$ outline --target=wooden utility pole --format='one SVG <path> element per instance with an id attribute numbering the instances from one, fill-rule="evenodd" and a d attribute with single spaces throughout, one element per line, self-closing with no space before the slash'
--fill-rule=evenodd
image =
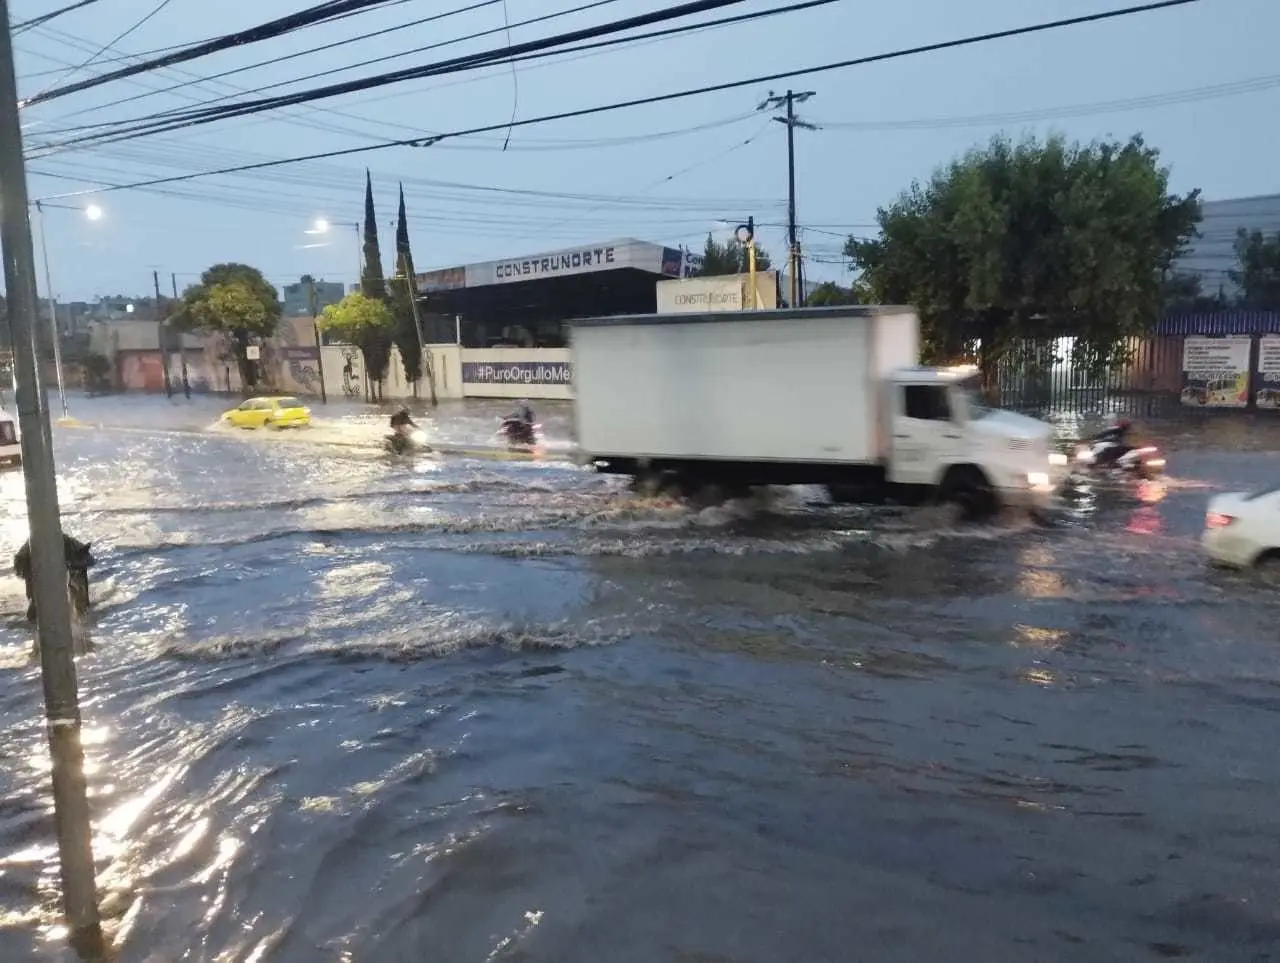
<path id="1" fill-rule="evenodd" d="M 39 369 L 36 333 L 37 289 L 20 121 L 7 0 L 0 0 L 0 194 L 6 201 L 0 208 L 0 235 L 14 365 L 31 549 L 33 597 L 39 614 L 37 628 L 48 738 L 52 763 L 52 785 L 64 911 L 74 941 L 82 947 L 100 948 L 102 940 L 91 836 L 66 563 L 59 509 L 48 406 Z"/>

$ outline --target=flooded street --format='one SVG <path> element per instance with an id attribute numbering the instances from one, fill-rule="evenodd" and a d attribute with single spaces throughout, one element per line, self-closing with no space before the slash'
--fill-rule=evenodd
<path id="1" fill-rule="evenodd" d="M 55 430 L 65 527 L 98 555 L 90 631 L 97 650 L 79 664 L 103 895 L 126 963 L 485 963 L 492 960 L 704 963 L 1203 960 L 1224 963 L 1277 959 L 1280 774 L 1271 737 L 1280 718 L 1280 596 L 1247 578 L 1206 570 L 1196 544 L 1210 493 L 1275 481 L 1280 435 L 1250 419 L 1160 429 L 1170 452 L 1169 481 L 1089 493 L 1057 524 L 938 529 L 925 514 L 829 506 L 800 491 L 700 511 L 628 494 L 623 484 L 556 460 L 390 459 L 379 450 L 385 417 L 331 405 L 311 432 L 288 437 L 210 429 L 219 401 L 80 400 L 73 414 L 115 428 Z M 57 869 L 38 669 L 29 662 L 21 582 L 0 578 L 0 961 L 71 959 L 58 934 Z M 456 446 L 488 446 L 503 405 L 441 409 L 432 436 Z M 21 477 L 0 475 L 0 553 L 9 558 L 27 534 Z M 538 407 L 553 453 L 569 446 L 567 411 Z"/>

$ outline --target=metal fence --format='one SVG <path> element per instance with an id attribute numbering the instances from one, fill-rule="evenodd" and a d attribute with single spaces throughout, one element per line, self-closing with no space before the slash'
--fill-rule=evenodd
<path id="1" fill-rule="evenodd" d="M 1069 339 L 1028 340 L 1016 343 L 999 359 L 994 379 L 995 400 L 1001 407 L 1038 414 L 1053 413 L 1103 417 L 1121 414 L 1143 417 L 1160 415 L 1178 407 L 1181 384 L 1182 336 L 1156 336 L 1131 340 L 1126 345 L 1124 364 L 1098 373 L 1074 362 Z"/>

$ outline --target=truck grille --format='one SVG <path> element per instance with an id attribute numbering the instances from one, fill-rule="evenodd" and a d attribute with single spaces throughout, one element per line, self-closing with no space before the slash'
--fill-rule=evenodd
<path id="1" fill-rule="evenodd" d="M 1030 439 L 1016 438 L 1009 440 L 1008 444 L 1011 449 L 1019 451 L 1029 450 L 1032 444 Z"/>

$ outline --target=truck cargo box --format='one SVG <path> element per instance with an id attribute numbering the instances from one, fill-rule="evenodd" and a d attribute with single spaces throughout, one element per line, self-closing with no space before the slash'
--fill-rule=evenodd
<path id="1" fill-rule="evenodd" d="M 589 457 L 605 457 L 868 464 L 880 460 L 888 445 L 882 408 L 885 381 L 893 371 L 919 363 L 919 322 L 913 307 L 845 306 L 828 308 L 652 315 L 581 319 L 570 322 L 577 438 L 581 451 Z"/>

